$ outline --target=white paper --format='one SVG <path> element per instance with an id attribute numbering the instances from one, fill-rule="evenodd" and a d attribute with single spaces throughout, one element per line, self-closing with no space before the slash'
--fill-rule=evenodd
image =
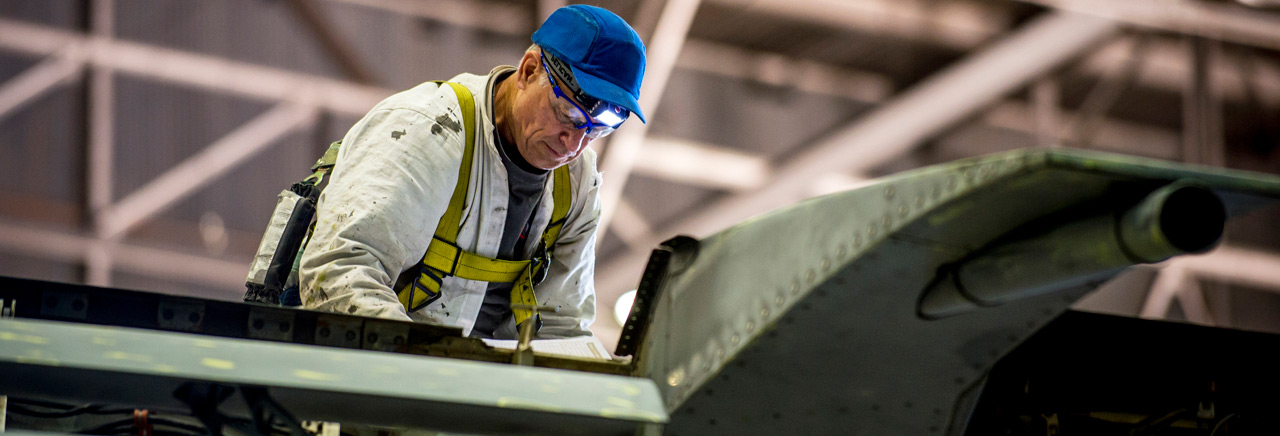
<path id="1" fill-rule="evenodd" d="M 611 355 L 599 340 L 593 336 L 581 336 L 565 339 L 544 339 L 531 341 L 531 346 L 536 354 L 550 354 L 573 357 L 603 360 L 612 360 Z M 518 344 L 517 340 L 483 339 L 486 344 L 495 348 L 514 350 Z"/>

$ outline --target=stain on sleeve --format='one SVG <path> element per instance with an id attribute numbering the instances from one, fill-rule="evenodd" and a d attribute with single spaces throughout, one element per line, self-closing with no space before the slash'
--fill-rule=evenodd
<path id="1" fill-rule="evenodd" d="M 457 120 L 452 117 L 448 114 L 443 114 L 436 117 L 435 119 L 437 126 L 441 126 L 448 128 L 456 133 L 460 133 L 462 131 L 462 127 Z M 433 127 L 433 133 L 435 133 L 435 127 Z"/>

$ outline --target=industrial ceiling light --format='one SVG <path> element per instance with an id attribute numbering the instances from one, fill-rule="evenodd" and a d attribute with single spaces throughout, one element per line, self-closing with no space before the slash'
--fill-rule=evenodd
<path id="1" fill-rule="evenodd" d="M 619 326 L 623 326 L 629 315 L 636 295 L 636 290 L 631 290 L 621 295 L 615 304 L 614 311 L 614 316 Z"/>

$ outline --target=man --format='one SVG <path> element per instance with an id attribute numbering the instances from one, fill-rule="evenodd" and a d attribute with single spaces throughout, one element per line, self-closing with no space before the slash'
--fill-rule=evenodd
<path id="1" fill-rule="evenodd" d="M 486 75 L 461 74 L 448 81 L 464 86 L 473 96 L 476 129 L 470 175 L 465 179 L 460 174 L 468 144 L 462 92 L 447 84 L 425 83 L 382 101 L 346 134 L 330 183 L 319 199 L 315 230 L 300 261 L 299 281 L 305 307 L 369 316 L 440 323 L 462 328 L 465 334 L 477 337 L 515 338 L 516 320 L 511 307 L 514 287 L 523 280 L 532 283 L 537 305 L 559 307 L 559 312 L 540 314 L 538 338 L 590 335 L 588 327 L 594 318 L 594 248 L 600 211 L 598 192 L 600 177 L 590 142 L 611 133 L 634 112 L 644 122 L 636 101 L 645 64 L 643 44 L 633 29 L 615 14 L 594 6 L 574 5 L 556 10 L 532 36 L 533 44 L 516 67 L 499 66 Z M 510 261 L 546 259 L 542 252 L 552 252 L 542 280 L 520 278 L 514 283 L 469 280 L 421 265 L 462 178 L 467 184 L 455 241 L 434 243 L 495 259 Z M 553 223 L 556 179 L 552 170 L 567 166 L 571 204 L 561 222 Z M 553 244 L 543 247 L 542 236 L 549 225 L 562 224 Z"/>

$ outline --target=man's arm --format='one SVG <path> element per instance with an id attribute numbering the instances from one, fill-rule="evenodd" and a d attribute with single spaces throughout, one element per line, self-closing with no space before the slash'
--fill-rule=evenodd
<path id="1" fill-rule="evenodd" d="M 565 226 L 555 248 L 547 278 L 536 288 L 540 305 L 560 306 L 560 312 L 542 314 L 543 325 L 538 334 L 538 338 L 559 338 L 592 334 L 589 328 L 595 317 L 595 297 L 594 278 L 596 231 L 600 218 L 601 210 L 598 191 L 601 177 L 595 168 L 595 153 L 588 150 L 578 158 L 584 160 L 583 181 L 574 176 L 575 189 L 573 193 L 575 200 L 581 199 L 581 207 L 572 207 Z"/>
<path id="2" fill-rule="evenodd" d="M 455 119 L 442 125 L 418 109 L 392 108 L 372 111 L 347 134 L 331 180 L 320 197 L 315 231 L 301 259 L 299 280 L 305 307 L 351 314 L 410 320 L 392 287 L 401 272 L 419 261 L 429 243 L 436 224 L 444 212 L 457 181 L 457 172 L 462 153 L 462 133 L 446 126 L 463 124 L 457 118 L 457 101 L 451 92 L 436 92 L 427 108 Z"/>

